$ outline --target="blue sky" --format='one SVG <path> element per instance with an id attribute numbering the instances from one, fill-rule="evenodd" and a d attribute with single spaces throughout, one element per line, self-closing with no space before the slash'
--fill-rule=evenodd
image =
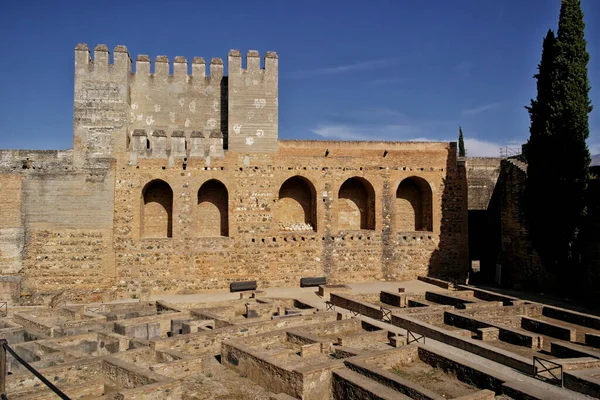
<path id="1" fill-rule="evenodd" d="M 137 54 L 191 57 L 196 56 L 227 58 L 228 49 L 277 51 L 280 58 L 279 136 L 284 139 L 383 140 L 456 140 L 459 124 L 463 127 L 469 155 L 498 155 L 498 146 L 520 144 L 528 138 L 529 118 L 524 107 L 535 94 L 535 81 L 532 77 L 540 58 L 542 39 L 549 28 L 556 28 L 561 0 L 374 0 L 370 2 L 353 0 L 195 1 L 23 1 L 3 2 L 0 18 L 0 42 L 3 53 L 0 69 L 0 148 L 63 149 L 72 147 L 73 97 L 73 49 L 80 41 L 92 46 L 104 42 L 110 49 L 119 44 L 126 44 L 134 60 Z M 591 135 L 588 144 L 593 154 L 600 152 L 600 0 L 583 0 L 590 64 L 591 98 L 597 109 L 590 114 Z"/>

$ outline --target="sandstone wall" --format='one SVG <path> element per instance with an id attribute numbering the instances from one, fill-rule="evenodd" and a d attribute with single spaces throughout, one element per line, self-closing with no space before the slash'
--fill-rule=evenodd
<path id="1" fill-rule="evenodd" d="M 468 210 L 487 210 L 500 173 L 500 166 L 501 158 L 483 157 L 467 157 L 465 160 L 465 166 L 467 174 L 468 184 Z"/>
<path id="2" fill-rule="evenodd" d="M 2 233 L 2 275 L 17 274 L 22 278 L 22 294 L 55 293 L 66 288 L 74 288 L 89 293 L 114 286 L 114 260 L 112 248 L 114 172 L 103 167 L 103 163 L 85 168 L 74 168 L 70 151 L 1 151 L 0 172 L 1 194 L 6 196 L 3 206 L 0 229 Z M 6 233 L 16 232 L 11 236 Z"/>
<path id="3" fill-rule="evenodd" d="M 184 171 L 181 167 L 162 168 L 164 163 L 156 159 L 139 160 L 136 166 L 121 166 L 116 169 L 115 206 L 115 247 L 118 284 L 130 291 L 141 292 L 168 290 L 182 292 L 225 287 L 230 281 L 256 279 L 263 285 L 297 285 L 300 277 L 328 275 L 330 282 L 348 282 L 366 280 L 415 278 L 418 274 L 456 275 L 464 272 L 466 265 L 466 182 L 464 172 L 460 175 L 455 156 L 455 146 L 444 143 L 384 143 L 280 141 L 278 154 L 229 153 L 221 160 L 190 159 Z M 431 230 L 404 229 L 394 223 L 398 205 L 397 190 L 403 180 L 410 177 L 422 179 L 430 188 Z M 147 184 L 157 179 L 166 183 L 173 192 L 171 237 L 144 237 L 143 231 L 145 203 L 143 192 Z M 348 205 L 338 196 L 345 181 L 356 177 L 372 188 L 372 226 L 348 228 L 344 217 Z M 205 184 L 221 182 L 226 195 L 208 194 L 211 207 L 204 207 Z M 369 215 L 368 206 L 353 202 L 355 213 Z M 226 196 L 227 210 L 220 206 Z M 211 238 L 205 234 L 206 230 L 214 233 Z M 221 227 L 226 219 L 228 227 Z M 370 200 L 365 193 L 365 204 Z"/>
<path id="4" fill-rule="evenodd" d="M 21 218 L 23 175 L 7 173 L 5 174 L 0 174 L 0 202 L 2 211 L 0 214 L 0 274 L 5 275 L 17 274 L 21 270 L 22 252 L 24 241 L 24 230 Z"/>
<path id="5" fill-rule="evenodd" d="M 502 161 L 500 177 L 498 183 L 500 194 L 501 251 L 498 260 L 502 268 L 501 277 L 501 284 L 505 286 L 514 286 L 518 287 L 525 286 L 533 287 L 546 286 L 551 286 L 553 282 L 552 276 L 545 271 L 538 256 L 534 249 L 528 232 L 524 206 L 524 193 L 526 186 L 526 165 L 520 162 L 507 159 Z"/>

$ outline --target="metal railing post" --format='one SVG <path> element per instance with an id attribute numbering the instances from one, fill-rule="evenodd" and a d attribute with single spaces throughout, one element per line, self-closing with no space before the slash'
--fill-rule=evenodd
<path id="1" fill-rule="evenodd" d="M 5 346 L 7 343 L 7 339 L 0 339 L 0 394 L 5 394 L 6 380 L 7 373 L 6 358 L 6 353 Z"/>

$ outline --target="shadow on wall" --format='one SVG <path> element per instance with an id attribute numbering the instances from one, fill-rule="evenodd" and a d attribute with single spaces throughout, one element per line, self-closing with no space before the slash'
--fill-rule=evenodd
<path id="1" fill-rule="evenodd" d="M 159 179 L 156 179 L 146 184 L 142 191 L 141 237 L 148 238 L 168 238 L 172 237 L 173 192 L 170 186 L 165 182 Z"/>
<path id="2" fill-rule="evenodd" d="M 469 260 L 477 260 L 481 263 L 479 272 L 470 273 L 470 283 L 481 283 L 490 284 L 495 282 L 496 272 L 496 266 L 501 248 L 501 216 L 502 186 L 499 178 L 497 183 L 494 187 L 487 209 L 483 210 L 477 209 L 468 211 Z"/>
<path id="3" fill-rule="evenodd" d="M 505 158 L 501 163 L 501 168 L 496 189 L 499 193 L 494 193 L 499 206 L 500 238 L 500 251 L 496 263 L 500 266 L 495 280 L 500 286 L 518 289 L 525 289 L 536 290 L 544 287 L 548 288 L 556 285 L 555 277 L 547 272 L 542 266 L 539 257 L 535 251 L 528 231 L 525 210 L 526 171 Z"/>
<path id="4" fill-rule="evenodd" d="M 338 218 L 338 223 L 340 230 L 371 230 L 375 229 L 375 193 L 372 185 L 366 179 L 359 177 L 352 177 L 344 182 L 340 188 L 338 194 L 339 205 Z"/>
<path id="5" fill-rule="evenodd" d="M 446 176 L 443 182 L 443 189 L 441 197 L 441 222 L 438 247 L 433 252 L 429 261 L 428 276 L 439 278 L 461 283 L 465 282 L 469 271 L 468 260 L 468 230 L 467 185 L 465 163 L 457 160 L 457 153 L 456 142 L 449 146 L 446 168 Z"/>
<path id="6" fill-rule="evenodd" d="M 582 257 L 583 265 L 586 269 L 583 273 L 585 277 L 584 281 L 587 297 L 595 300 L 595 304 L 598 308 L 600 301 L 600 177 L 600 166 L 590 168 L 590 171 L 594 177 L 588 181 L 588 198 L 587 219 L 583 231 L 583 251 Z"/>

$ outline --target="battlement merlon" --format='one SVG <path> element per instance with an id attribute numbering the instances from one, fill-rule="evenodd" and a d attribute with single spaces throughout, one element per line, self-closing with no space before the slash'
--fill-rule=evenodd
<path id="1" fill-rule="evenodd" d="M 186 58 L 182 56 L 177 56 L 173 61 L 173 74 L 170 76 L 170 64 L 169 59 L 165 56 L 156 56 L 155 63 L 154 74 L 151 73 L 151 61 L 149 55 L 138 55 L 136 59 L 136 77 L 165 77 L 172 76 L 177 80 L 186 80 L 188 76 L 188 64 Z M 192 61 L 192 77 L 201 79 L 206 77 L 206 63 L 202 57 L 194 57 Z M 223 61 L 219 58 L 212 58 L 210 65 L 210 78 L 220 80 L 223 76 Z"/>
<path id="2" fill-rule="evenodd" d="M 228 74 L 231 76 L 240 73 L 244 71 L 252 73 L 265 71 L 267 74 L 276 76 L 278 72 L 278 57 L 276 52 L 269 51 L 265 54 L 264 61 L 264 68 L 260 69 L 260 55 L 258 51 L 254 50 L 249 50 L 246 56 L 246 69 L 242 69 L 242 60 L 241 51 L 234 49 L 229 51 L 228 60 Z"/>
<path id="3" fill-rule="evenodd" d="M 93 61 L 90 55 L 90 51 L 86 43 L 80 43 L 75 48 L 75 64 L 76 76 L 86 74 L 97 75 L 101 75 L 109 73 L 127 77 L 131 72 L 132 62 L 126 46 L 122 45 L 118 45 L 114 48 L 113 55 L 113 64 L 110 63 L 110 53 L 107 46 L 103 44 L 97 45 L 94 49 L 94 56 Z"/>

